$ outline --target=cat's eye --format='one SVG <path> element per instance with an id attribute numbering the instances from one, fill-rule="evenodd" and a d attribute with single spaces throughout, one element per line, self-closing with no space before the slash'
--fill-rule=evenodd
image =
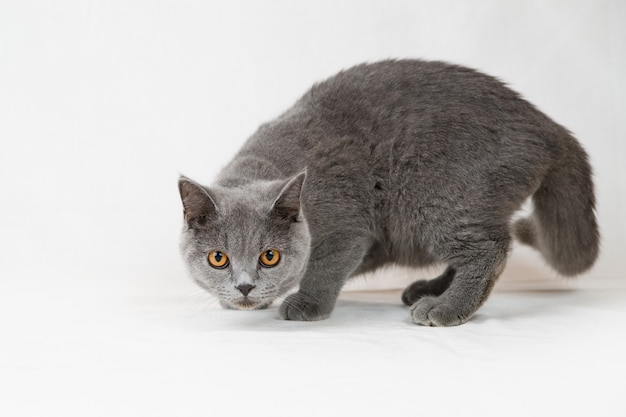
<path id="1" fill-rule="evenodd" d="M 213 250 L 208 255 L 208 261 L 210 265 L 214 268 L 218 269 L 222 269 L 227 267 L 229 263 L 229 259 L 227 255 L 223 252 Z"/>
<path id="2" fill-rule="evenodd" d="M 280 259 L 280 252 L 275 249 L 269 249 L 262 253 L 259 257 L 259 262 L 261 266 L 268 268 L 273 267 L 277 265 Z"/>

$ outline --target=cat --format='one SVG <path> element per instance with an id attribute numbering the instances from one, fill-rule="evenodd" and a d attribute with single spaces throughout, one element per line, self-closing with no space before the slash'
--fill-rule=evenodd
<path id="1" fill-rule="evenodd" d="M 484 303 L 504 267 L 513 237 L 539 250 L 549 265 L 566 277 L 589 270 L 598 256 L 599 242 L 591 168 L 585 151 L 572 135 L 495 78 L 472 69 L 443 62 L 406 59 L 357 65 L 317 84 L 280 117 L 261 126 L 221 172 L 213 186 L 205 187 L 181 175 L 178 184 L 185 214 L 180 248 L 192 279 L 219 299 L 224 308 L 260 309 L 297 286 L 298 291 L 287 296 L 279 307 L 280 317 L 290 320 L 322 320 L 329 316 L 347 279 L 391 263 L 420 267 L 442 262 L 448 268 L 436 279 L 413 282 L 400 296 L 416 325 L 449 326 L 465 323 Z M 531 215 L 513 222 L 513 215 L 531 195 L 534 209 Z"/>

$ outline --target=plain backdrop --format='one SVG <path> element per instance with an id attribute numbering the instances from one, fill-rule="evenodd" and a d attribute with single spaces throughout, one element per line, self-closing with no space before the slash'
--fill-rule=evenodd
<path id="1" fill-rule="evenodd" d="M 108 390 L 119 393 L 121 402 L 150 397 L 150 391 L 163 381 L 179 381 L 177 368 L 201 352 L 202 335 L 189 331 L 186 336 L 195 350 L 181 347 L 173 357 L 162 357 L 156 342 L 180 333 L 162 333 L 159 320 L 177 303 L 163 294 L 195 292 L 178 254 L 178 236 L 183 218 L 176 182 L 181 173 L 208 184 L 258 125 L 285 110 L 312 84 L 354 64 L 386 58 L 418 58 L 444 60 L 477 68 L 504 80 L 551 117 L 571 130 L 586 148 L 594 165 L 603 253 L 595 268 L 572 284 L 584 288 L 625 289 L 626 281 L 622 267 L 626 244 L 626 24 L 626 2 L 616 0 L 506 1 L 431 1 L 374 0 L 259 1 L 113 0 L 47 1 L 0 1 L 0 254 L 0 379 L 9 374 L 0 397 L 15 384 L 21 388 L 9 404 L 19 405 L 41 395 L 58 405 L 73 391 L 87 393 L 81 383 L 109 372 L 98 399 L 104 404 Z M 562 282 L 532 250 L 516 247 L 502 281 L 540 287 Z M 97 300 L 107 297 L 109 307 L 133 293 L 146 295 L 152 309 L 151 334 L 125 323 L 132 315 L 125 310 L 101 309 Z M 365 288 L 395 288 L 417 276 L 407 271 L 389 271 L 362 282 Z M 346 352 L 359 345 L 356 331 L 345 344 L 345 363 L 339 367 L 349 373 L 360 367 Z M 519 345 L 515 329 L 497 328 L 494 334 L 504 330 L 510 347 L 523 356 L 524 340 Z M 225 356 L 232 346 L 243 349 L 244 336 L 232 334 L 230 342 L 215 347 Z M 68 390 L 51 391 L 65 372 L 76 377 Z M 571 375 L 567 388 L 575 386 L 575 370 L 564 361 L 558 375 Z M 155 363 L 172 364 L 171 373 L 151 372 Z M 182 385 L 197 398 L 201 398 L 200 385 Z M 135 352 L 120 366 L 115 352 Z M 149 346 L 155 362 L 146 361 L 142 349 Z M 143 386 L 143 397 L 133 397 L 133 386 Z M 94 333 L 93 321 L 103 328 L 107 337 Z M 527 362 L 513 362 L 515 371 L 523 372 Z M 138 311 L 144 305 L 119 302 Z M 472 344 L 472 326 L 463 328 Z M 446 384 L 444 378 L 431 374 L 437 384 Z M 66 321 L 59 331 L 54 326 L 62 317 Z M 290 356 L 290 366 L 298 367 L 296 356 Z M 190 370 L 186 377 L 206 378 Z M 130 391 L 114 391 L 119 382 Z M 473 383 L 466 375 L 461 380 L 470 387 Z M 390 343 L 381 329 L 381 343 Z M 472 351 L 482 358 L 482 346 Z M 52 347 L 46 355 L 38 346 Z M 490 387 L 504 391 L 495 380 Z M 323 341 L 345 334 L 338 331 Z M 522 382 L 535 383 L 528 374 Z M 239 373 L 228 379 L 236 384 Z M 441 392 L 436 402 L 447 400 Z"/>
<path id="2" fill-rule="evenodd" d="M 619 266 L 626 243 L 626 170 L 623 163 L 626 152 L 626 54 L 625 3 L 617 1 L 346 1 L 275 1 L 56 1 L 17 1 L 0 3 L 0 181 L 0 265 L 3 285 L 10 281 L 71 286 L 80 285 L 146 289 L 153 285 L 173 286 L 188 285 L 177 249 L 181 210 L 176 184 L 179 172 L 208 184 L 257 126 L 289 107 L 312 83 L 357 63 L 393 57 L 413 57 L 445 60 L 474 67 L 501 78 L 553 118 L 570 129 L 588 150 L 595 169 L 599 216 L 603 239 L 603 255 L 593 272 L 582 279 L 581 283 L 626 286 Z M 511 265 L 532 266 L 518 274 L 511 266 L 504 276 L 554 276 L 532 252 L 516 249 Z"/>

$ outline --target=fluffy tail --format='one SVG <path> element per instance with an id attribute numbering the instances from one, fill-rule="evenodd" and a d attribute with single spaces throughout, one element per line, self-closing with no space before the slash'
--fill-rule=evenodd
<path id="1" fill-rule="evenodd" d="M 537 249 L 554 269 L 563 275 L 569 276 L 581 273 L 588 269 L 594 264 L 599 252 L 599 234 L 594 210 L 595 202 L 591 169 L 585 152 L 573 137 L 567 137 L 566 156 L 548 172 L 539 188 L 533 196 L 534 210 L 530 217 L 518 220 L 513 226 L 513 232 L 520 241 Z"/>

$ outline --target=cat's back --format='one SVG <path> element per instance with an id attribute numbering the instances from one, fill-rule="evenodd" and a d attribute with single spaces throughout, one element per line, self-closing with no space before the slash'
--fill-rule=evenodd
<path id="1" fill-rule="evenodd" d="M 423 170 L 445 170 L 449 164 L 487 159 L 505 145 L 516 153 L 528 146 L 514 143 L 518 140 L 506 130 L 538 131 L 542 134 L 556 126 L 517 94 L 495 78 L 469 68 L 437 61 L 409 60 L 387 60 L 352 67 L 316 84 L 282 116 L 261 126 L 244 146 L 236 158 L 235 165 L 238 170 L 243 163 L 242 158 L 259 158 L 271 162 L 283 176 L 291 175 L 305 168 L 328 175 L 342 168 L 336 176 L 387 176 L 395 172 L 397 176 L 418 175 L 418 161 Z M 386 177 L 386 181 L 397 182 L 395 177 Z M 274 174 L 263 174 L 254 177 L 269 177 Z M 526 135 L 532 141 L 537 135 Z"/>
<path id="2" fill-rule="evenodd" d="M 415 59 L 387 60 L 370 63 L 363 63 L 341 71 L 335 75 L 321 82 L 317 83 L 309 90 L 308 97 L 312 104 L 330 103 L 330 101 L 343 101 L 351 98 L 360 99 L 375 98 L 382 99 L 386 102 L 405 96 L 407 91 L 427 95 L 435 91 L 440 92 L 453 91 L 457 94 L 464 93 L 470 94 L 478 90 L 493 89 L 501 89 L 504 85 L 493 77 L 470 68 L 440 61 L 427 61 Z"/>
<path id="3" fill-rule="evenodd" d="M 360 123 L 367 122 L 378 126 L 404 122 L 431 122 L 433 115 L 452 115 L 455 110 L 463 108 L 465 112 L 478 113 L 479 109 L 486 111 L 498 108 L 507 111 L 514 108 L 525 113 L 533 108 L 496 78 L 469 68 L 438 61 L 408 60 L 387 60 L 374 63 L 357 65 L 313 86 L 298 104 L 339 130 L 358 128 Z"/>

